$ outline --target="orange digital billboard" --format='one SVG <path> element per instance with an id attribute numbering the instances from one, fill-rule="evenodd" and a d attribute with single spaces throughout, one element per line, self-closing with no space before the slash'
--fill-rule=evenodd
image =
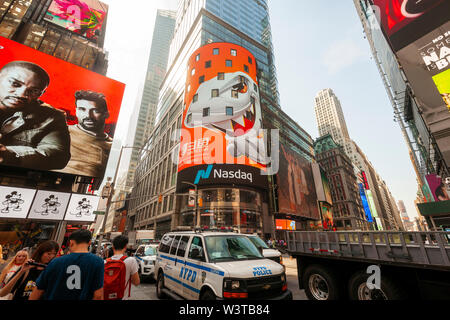
<path id="1" fill-rule="evenodd" d="M 12 166 L 45 171 L 47 170 L 88 177 L 102 177 L 108 160 L 125 88 L 124 84 L 4 38 L 0 37 L 0 160 L 2 165 Z"/>
<path id="2" fill-rule="evenodd" d="M 196 184 L 229 183 L 236 183 L 252 185 L 263 183 L 265 179 L 261 179 L 261 170 L 265 170 L 268 160 L 266 153 L 264 135 L 262 131 L 262 120 L 257 72 L 256 59 L 247 49 L 231 43 L 213 43 L 204 46 L 195 51 L 189 59 L 185 92 L 185 105 L 181 136 L 178 170 L 183 180 L 190 181 L 194 176 Z"/>

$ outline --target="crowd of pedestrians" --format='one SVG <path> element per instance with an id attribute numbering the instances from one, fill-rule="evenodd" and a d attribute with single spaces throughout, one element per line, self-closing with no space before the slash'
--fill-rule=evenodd
<path id="1" fill-rule="evenodd" d="M 78 230 L 69 236 L 67 247 L 60 247 L 57 242 L 49 240 L 42 243 L 32 252 L 26 249 L 19 250 L 3 269 L 0 275 L 0 300 L 116 300 L 129 299 L 131 295 L 131 288 L 140 284 L 138 265 L 135 259 L 125 254 L 128 243 L 128 238 L 122 235 L 113 239 L 111 248 L 102 247 L 99 255 L 95 254 L 96 250 L 88 250 L 93 247 L 91 242 L 92 236 L 91 232 L 87 230 Z"/>

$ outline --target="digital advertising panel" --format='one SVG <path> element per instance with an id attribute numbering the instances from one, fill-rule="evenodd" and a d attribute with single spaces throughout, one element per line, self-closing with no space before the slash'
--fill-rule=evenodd
<path id="1" fill-rule="evenodd" d="M 255 57 L 247 50 L 237 45 L 228 43 L 213 43 L 204 46 L 195 51 L 189 59 L 185 95 L 185 107 L 183 118 L 178 166 L 179 175 L 178 181 L 188 181 L 197 185 L 218 184 L 232 184 L 267 187 L 267 176 L 261 175 L 266 169 L 268 158 L 266 154 L 264 135 L 262 131 L 262 120 L 256 62 Z M 179 183 L 178 188 L 183 188 Z"/>
<path id="2" fill-rule="evenodd" d="M 445 201 L 450 200 L 450 195 L 447 190 L 446 185 L 443 183 L 442 178 L 434 174 L 430 175 L 426 175 L 426 179 L 429 187 L 435 200 L 435 202 Z"/>
<path id="3" fill-rule="evenodd" d="M 97 209 L 100 197 L 87 195 L 83 194 L 72 194 L 67 210 L 64 221 L 69 221 L 74 222 L 78 221 L 83 222 L 94 222 L 96 217 L 94 213 Z"/>
<path id="4" fill-rule="evenodd" d="M 48 21 L 68 30 L 73 32 L 90 40 L 97 40 L 105 31 L 105 22 L 108 11 L 108 5 L 98 0 L 53 0 L 45 16 L 44 20 Z"/>
<path id="5" fill-rule="evenodd" d="M 372 215 L 370 209 L 368 201 L 365 193 L 365 189 L 363 184 L 359 184 L 359 187 L 360 197 L 362 201 L 363 206 L 366 218 L 367 221 L 372 223 L 373 221 Z"/>
<path id="6" fill-rule="evenodd" d="M 322 225 L 323 229 L 328 230 L 332 230 L 334 227 L 334 221 L 332 211 L 332 206 L 327 203 L 323 202 L 320 202 L 320 207 L 322 218 Z"/>
<path id="7" fill-rule="evenodd" d="M 28 189 L 2 186 L 0 188 L 0 218 L 8 218 L 25 219 L 27 216 L 34 198 L 36 190 L 32 189 Z"/>
<path id="8" fill-rule="evenodd" d="M 0 36 L 0 110 L 9 111 L 0 113 L 0 129 L 2 133 L 0 143 L 6 147 L 6 151 L 0 151 L 1 165 L 11 166 L 43 171 L 55 171 L 72 175 L 102 178 L 107 164 L 125 88 L 124 84 L 43 53 Z"/>
<path id="9" fill-rule="evenodd" d="M 325 172 L 320 166 L 318 163 L 312 163 L 311 165 L 312 167 L 314 180 L 316 188 L 317 200 L 320 201 L 329 203 L 331 206 L 333 203 L 331 193 L 330 185 L 327 176 Z"/>
<path id="10" fill-rule="evenodd" d="M 28 217 L 28 219 L 47 220 L 53 220 L 62 221 L 64 217 L 70 199 L 71 193 L 65 193 L 42 190 L 39 190 L 36 195 L 30 210 Z"/>
<path id="11" fill-rule="evenodd" d="M 381 26 L 385 34 L 388 38 L 395 52 L 415 41 L 429 32 L 438 27 L 448 20 L 448 13 L 450 9 L 449 2 L 445 0 L 372 0 L 376 8 L 376 13 Z"/>
<path id="12" fill-rule="evenodd" d="M 446 133 L 450 127 L 450 111 L 448 107 L 450 91 L 449 85 L 450 59 L 450 22 L 448 22 L 398 52 L 399 61 L 410 83 L 417 101 L 424 120 L 436 140 L 444 159 L 446 163 L 450 163 L 450 137 Z"/>
<path id="13" fill-rule="evenodd" d="M 318 206 L 313 174 L 312 165 L 309 161 L 302 157 L 294 151 L 281 144 L 280 149 L 280 167 L 277 175 L 278 187 L 278 201 L 279 213 L 287 214 L 320 220 L 320 215 Z"/>
<path id="14" fill-rule="evenodd" d="M 280 219 L 276 219 L 276 230 L 283 230 L 296 231 L 296 222 L 293 220 Z"/>

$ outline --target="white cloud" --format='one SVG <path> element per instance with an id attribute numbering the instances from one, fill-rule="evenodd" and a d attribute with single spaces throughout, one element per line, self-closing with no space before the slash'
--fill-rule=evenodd
<path id="1" fill-rule="evenodd" d="M 322 62 L 328 70 L 329 74 L 334 74 L 344 69 L 349 67 L 360 60 L 360 59 L 366 55 L 366 52 L 362 46 L 357 44 L 355 40 L 349 39 L 344 39 L 333 42 L 327 49 L 322 56 Z"/>

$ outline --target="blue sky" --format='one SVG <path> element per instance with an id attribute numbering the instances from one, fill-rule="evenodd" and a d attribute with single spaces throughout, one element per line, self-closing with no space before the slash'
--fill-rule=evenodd
<path id="1" fill-rule="evenodd" d="M 362 27 L 353 4 L 352 0 L 269 0 L 275 58 L 278 77 L 281 105 L 282 109 L 303 127 L 314 138 L 319 137 L 314 111 L 314 97 L 322 89 L 331 87 L 340 100 L 351 138 L 357 142 L 389 187 L 396 200 L 404 200 L 410 217 L 417 216 L 414 203 L 417 190 L 416 178 L 400 128 L 393 120 L 393 111 L 375 64 L 371 56 L 370 48 L 364 36 Z M 133 11 L 133 22 L 130 27 L 124 28 L 123 12 L 129 10 L 129 2 L 120 0 L 105 0 L 110 6 L 105 47 L 109 54 L 108 76 L 126 83 L 127 87 L 112 152 L 107 170 L 106 176 L 113 176 L 120 151 L 120 144 L 127 145 L 133 144 L 129 137 L 135 122 L 132 115 L 137 106 L 139 93 L 143 84 L 152 38 L 156 9 L 176 9 L 177 0 L 132 0 L 135 5 L 142 9 Z M 126 150 L 121 161 L 121 174 L 127 170 L 130 152 Z"/>

